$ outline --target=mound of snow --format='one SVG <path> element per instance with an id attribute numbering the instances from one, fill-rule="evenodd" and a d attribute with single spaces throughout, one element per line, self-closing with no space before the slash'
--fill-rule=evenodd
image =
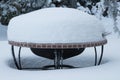
<path id="1" fill-rule="evenodd" d="M 16 17 L 11 20 L 8 27 L 8 40 L 12 41 L 27 42 L 45 43 L 72 43 L 87 42 L 103 40 L 102 34 L 105 32 L 103 26 L 99 20 L 93 16 L 83 12 L 79 10 L 68 8 L 46 8 L 44 9 L 38 10 L 33 12 Z"/>

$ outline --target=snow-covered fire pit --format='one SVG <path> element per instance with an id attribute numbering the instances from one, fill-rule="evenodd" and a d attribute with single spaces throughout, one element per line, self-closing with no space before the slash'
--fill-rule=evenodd
<path id="1" fill-rule="evenodd" d="M 90 15 L 79 10 L 68 8 L 45 8 L 47 9 L 43 9 L 39 10 L 26 14 L 16 17 L 11 20 L 10 21 L 8 28 L 8 41 L 12 46 L 12 51 L 14 60 L 16 65 L 18 69 L 21 69 L 20 53 L 21 47 L 28 47 L 32 49 L 54 49 L 55 57 L 54 56 L 55 64 L 56 68 L 60 67 L 63 64 L 59 62 L 62 62 L 63 57 L 62 55 L 57 53 L 58 50 L 64 51 L 66 49 L 80 49 L 80 53 L 81 52 L 85 49 L 84 48 L 90 47 L 94 47 L 95 51 L 95 66 L 97 63 L 97 55 L 96 46 L 102 46 L 101 49 L 101 56 L 99 61 L 98 64 L 99 65 L 102 59 L 103 51 L 103 45 L 107 43 L 107 41 L 104 37 L 104 31 L 105 33 L 103 26 L 99 20 L 93 16 Z M 20 47 L 19 52 L 19 65 L 17 62 L 14 52 L 14 46 L 18 46 Z"/>

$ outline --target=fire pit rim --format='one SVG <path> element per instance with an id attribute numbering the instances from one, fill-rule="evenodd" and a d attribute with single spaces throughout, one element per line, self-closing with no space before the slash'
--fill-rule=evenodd
<path id="1" fill-rule="evenodd" d="M 9 41 L 7 42 L 11 45 L 23 47 L 37 48 L 51 48 L 60 49 L 73 48 L 80 48 L 91 47 L 103 45 L 107 43 L 107 39 L 102 39 L 104 40 L 95 41 L 87 42 L 73 43 L 35 43 L 31 42 L 33 43 L 29 42 L 21 42 L 13 41 Z"/>

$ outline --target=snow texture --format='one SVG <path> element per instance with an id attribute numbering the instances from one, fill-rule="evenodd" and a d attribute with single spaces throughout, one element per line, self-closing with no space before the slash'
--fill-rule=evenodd
<path id="1" fill-rule="evenodd" d="M 82 11 L 70 8 L 47 8 L 39 10 L 33 12 L 22 15 L 19 16 L 14 18 L 11 20 L 10 21 L 8 28 L 8 40 L 16 41 L 21 42 L 27 42 L 44 43 L 71 43 L 88 42 L 99 41 L 104 39 L 102 36 L 102 35 L 105 31 L 101 22 L 95 17 L 83 12 Z"/>

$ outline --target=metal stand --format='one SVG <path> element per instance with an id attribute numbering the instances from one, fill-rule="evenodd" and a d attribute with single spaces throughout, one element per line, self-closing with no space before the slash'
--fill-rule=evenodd
<path id="1" fill-rule="evenodd" d="M 100 65 L 100 64 L 102 60 L 104 48 L 103 44 L 101 47 L 101 54 L 99 60 L 97 65 L 97 61 L 97 51 L 96 47 L 94 47 L 95 53 L 95 66 L 98 65 Z"/>
<path id="2" fill-rule="evenodd" d="M 60 52 L 56 50 L 54 51 L 55 57 L 54 61 L 55 69 L 62 69 L 63 67 L 63 59 L 62 54 L 63 54 L 63 50 L 61 50 L 62 52 Z"/>
<path id="3" fill-rule="evenodd" d="M 13 44 L 11 47 L 13 59 L 15 64 L 17 68 L 17 69 L 21 70 L 22 69 L 21 62 L 20 54 L 21 50 L 21 46 L 19 49 L 18 60 L 18 62 L 15 56 L 14 48 Z M 18 63 L 19 60 L 19 65 Z"/>
<path id="4" fill-rule="evenodd" d="M 98 65 L 100 65 L 102 60 L 104 48 L 103 44 L 101 47 L 101 55 L 99 60 Z"/>
<path id="5" fill-rule="evenodd" d="M 72 66 L 64 65 L 63 64 L 63 59 L 62 54 L 63 56 L 63 50 L 57 50 L 59 51 L 55 50 L 54 53 L 55 56 L 54 61 L 54 65 L 53 65 L 55 69 L 61 69 L 65 66 L 68 67 L 66 66 L 70 67 Z M 21 63 L 21 59 L 20 55 L 21 51 L 21 47 L 19 47 L 18 56 L 18 61 L 16 58 L 14 50 L 14 46 L 12 45 L 11 47 L 13 59 L 16 66 L 18 70 L 22 70 L 23 69 Z M 102 44 L 101 49 L 101 53 L 98 63 L 97 62 L 97 51 L 96 47 L 94 47 L 95 53 L 95 67 L 96 65 L 100 65 L 100 64 L 102 60 L 104 47 Z M 45 66 L 48 67 L 50 66 Z"/>

